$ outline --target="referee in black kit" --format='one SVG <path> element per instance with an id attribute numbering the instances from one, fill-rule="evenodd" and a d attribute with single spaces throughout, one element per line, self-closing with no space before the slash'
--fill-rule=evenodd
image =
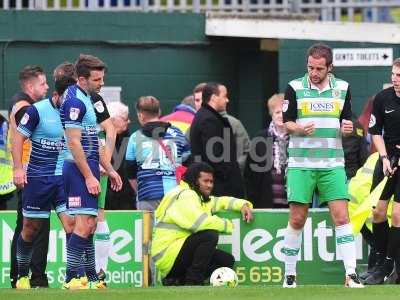
<path id="1" fill-rule="evenodd" d="M 376 207 L 373 212 L 373 236 L 378 256 L 377 264 L 370 276 L 366 278 L 365 284 L 381 284 L 388 275 L 392 272 L 394 262 L 399 275 L 400 271 L 400 177 L 398 164 L 400 155 L 400 57 L 393 61 L 391 79 L 393 86 L 378 93 L 375 98 L 369 126 L 369 132 L 372 136 L 372 140 L 380 156 L 380 159 L 375 167 L 372 187 L 372 191 L 387 174 L 389 177 Z M 393 194 L 394 198 L 392 217 L 392 225 L 389 229 L 387 218 L 387 210 L 389 201 Z"/>

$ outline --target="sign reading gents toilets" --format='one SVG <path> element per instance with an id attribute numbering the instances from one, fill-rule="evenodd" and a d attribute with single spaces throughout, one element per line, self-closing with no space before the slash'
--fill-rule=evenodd
<path id="1" fill-rule="evenodd" d="M 393 62 L 393 48 L 333 48 L 333 64 L 335 67 L 348 66 L 391 66 Z"/>

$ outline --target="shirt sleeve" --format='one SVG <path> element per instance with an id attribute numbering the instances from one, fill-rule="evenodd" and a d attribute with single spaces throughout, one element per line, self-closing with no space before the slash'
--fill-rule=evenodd
<path id="1" fill-rule="evenodd" d="M 109 112 L 107 108 L 106 104 L 104 100 L 99 94 L 94 93 L 92 94 L 91 95 L 92 101 L 96 115 L 97 123 L 100 124 L 104 121 L 110 118 Z"/>
<path id="2" fill-rule="evenodd" d="M 370 117 L 369 126 L 368 132 L 372 135 L 382 135 L 383 125 L 383 113 L 382 108 L 384 99 L 381 98 L 379 94 L 374 98 L 372 112 Z"/>
<path id="3" fill-rule="evenodd" d="M 177 133 L 175 139 L 174 137 L 174 142 L 176 143 L 178 150 L 178 157 L 174 158 L 177 163 L 181 163 L 187 160 L 191 153 L 190 148 L 190 146 L 186 138 L 181 131 L 177 128 L 176 127 L 176 131 Z"/>
<path id="4" fill-rule="evenodd" d="M 233 229 L 233 225 L 231 221 L 226 219 L 221 218 L 215 215 L 211 215 L 206 212 L 202 206 L 197 194 L 193 191 L 187 192 L 182 192 L 169 210 L 168 208 L 168 215 L 174 224 L 193 233 L 205 230 L 215 230 L 219 232 L 224 232 L 231 233 Z"/>
<path id="5" fill-rule="evenodd" d="M 283 112 L 283 118 L 284 122 L 288 122 L 290 121 L 295 122 L 297 118 L 297 103 L 296 94 L 293 88 L 289 85 L 288 85 L 285 92 L 283 106 L 282 110 Z"/>
<path id="6" fill-rule="evenodd" d="M 135 143 L 135 134 L 132 134 L 130 138 L 129 139 L 127 147 L 125 156 L 126 164 L 126 170 L 128 179 L 136 179 L 137 177 L 137 167 Z"/>
<path id="7" fill-rule="evenodd" d="M 65 114 L 65 128 L 83 128 L 82 124 L 83 118 L 86 112 L 86 108 L 83 102 L 78 99 L 74 98 L 66 99 L 63 105 L 63 109 Z"/>
<path id="8" fill-rule="evenodd" d="M 21 118 L 17 128 L 17 131 L 23 135 L 28 138 L 30 137 L 37 126 L 39 124 L 40 118 L 39 114 L 35 106 L 29 106 L 22 118 Z"/>
<path id="9" fill-rule="evenodd" d="M 351 99 L 351 95 L 350 88 L 348 88 L 344 104 L 343 109 L 340 116 L 340 121 L 344 120 L 342 119 L 351 120 L 352 118 L 352 110 Z"/>
<path id="10" fill-rule="evenodd" d="M 30 106 L 24 106 L 21 108 L 16 112 L 14 117 L 15 119 L 16 124 L 19 125 L 20 122 L 22 118 L 25 114 L 25 113 L 29 107 Z"/>

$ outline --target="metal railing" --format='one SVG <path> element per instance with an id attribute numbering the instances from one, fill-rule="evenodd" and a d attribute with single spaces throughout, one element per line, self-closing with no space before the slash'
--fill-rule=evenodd
<path id="1" fill-rule="evenodd" d="M 292 13 L 309 15 L 317 15 L 320 20 L 327 21 L 352 21 L 375 22 L 392 22 L 390 10 L 396 8 L 400 9 L 400 0 L 0 0 L 0 8 L 7 10 L 9 9 L 50 10 L 77 10 L 120 11 L 187 12 L 196 12 L 194 13 L 213 11 L 221 12 L 240 13 L 244 12 L 288 14 Z"/>

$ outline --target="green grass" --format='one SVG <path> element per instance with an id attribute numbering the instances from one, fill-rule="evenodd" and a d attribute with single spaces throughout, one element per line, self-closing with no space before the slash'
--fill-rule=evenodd
<path id="1" fill-rule="evenodd" d="M 300 300 L 304 299 L 309 300 L 351 300 L 368 300 L 385 299 L 383 300 L 399 299 L 399 286 L 369 286 L 363 289 L 347 289 L 342 286 L 331 286 L 303 286 L 296 289 L 286 289 L 276 286 L 240 286 L 236 288 L 189 287 L 163 288 L 164 287 L 151 288 L 113 289 L 85 291 L 69 291 L 54 289 L 20 290 L 0 289 L 0 299 L 9 300 L 35 299 L 56 300 L 126 300 L 200 300 L 240 300 L 244 299 L 249 300 L 293 300 Z"/>

